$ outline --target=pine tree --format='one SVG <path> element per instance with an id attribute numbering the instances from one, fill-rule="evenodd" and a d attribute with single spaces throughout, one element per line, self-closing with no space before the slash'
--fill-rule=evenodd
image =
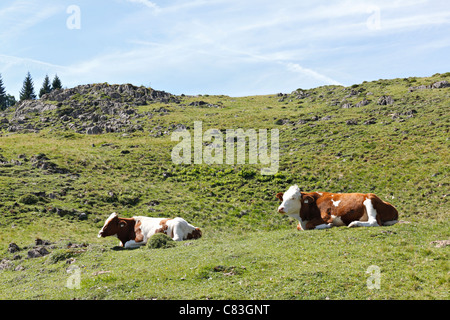
<path id="1" fill-rule="evenodd" d="M 36 98 L 36 96 L 34 92 L 34 86 L 30 73 L 28 72 L 27 76 L 24 81 L 22 89 L 20 92 L 20 100 L 26 100 L 30 99 L 35 100 Z"/>
<path id="2" fill-rule="evenodd" d="M 40 98 L 45 94 L 47 94 L 51 92 L 52 91 L 52 87 L 50 85 L 50 81 L 48 75 L 46 75 L 46 76 L 43 83 L 42 88 L 40 90 L 39 94 L 39 98 Z"/>
<path id="3" fill-rule="evenodd" d="M 4 87 L 2 78 L 0 73 L 0 110 L 2 110 L 6 109 L 7 105 L 7 98 L 6 91 Z"/>
<path id="4" fill-rule="evenodd" d="M 56 74 L 53 80 L 52 85 L 52 90 L 58 89 L 62 89 L 62 85 L 61 81 L 58 76 L 57 74 Z"/>
<path id="5" fill-rule="evenodd" d="M 9 94 L 7 94 L 6 101 L 6 108 L 8 108 L 14 106 L 16 103 L 17 102 L 14 96 Z"/>

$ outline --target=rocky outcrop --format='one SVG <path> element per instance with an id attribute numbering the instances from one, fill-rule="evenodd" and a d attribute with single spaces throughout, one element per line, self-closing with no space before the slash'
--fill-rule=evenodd
<path id="1" fill-rule="evenodd" d="M 390 96 L 382 96 L 378 99 L 377 104 L 380 105 L 392 105 L 394 103 L 394 99 Z"/>
<path id="2" fill-rule="evenodd" d="M 178 98 L 169 93 L 144 87 L 138 87 L 130 84 L 114 85 L 103 83 L 83 85 L 68 89 L 55 90 L 48 94 L 42 96 L 40 100 L 28 100 L 20 102 L 15 109 L 11 120 L 6 119 L 0 122 L 0 130 L 5 129 L 10 132 L 36 132 L 49 126 L 55 129 L 72 130 L 78 133 L 87 134 L 98 134 L 112 132 L 132 132 L 144 129 L 134 121 L 144 116 L 150 118 L 154 115 L 150 113 L 139 114 L 137 110 L 138 106 L 159 102 L 166 103 L 173 102 L 178 103 Z M 40 121 L 35 121 L 37 116 Z"/>
<path id="3" fill-rule="evenodd" d="M 439 81 L 434 83 L 430 85 L 427 85 L 413 86 L 409 88 L 409 92 L 412 92 L 418 90 L 434 89 L 438 89 L 450 87 L 450 83 L 449 82 L 444 80 L 445 81 Z"/>

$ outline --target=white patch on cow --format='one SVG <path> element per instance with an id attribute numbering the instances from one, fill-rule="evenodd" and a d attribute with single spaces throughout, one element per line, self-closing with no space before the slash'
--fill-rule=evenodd
<path id="1" fill-rule="evenodd" d="M 300 211 L 301 207 L 301 193 L 299 187 L 295 185 L 289 188 L 283 195 L 283 200 L 281 204 L 278 209 L 278 212 L 283 211 L 282 213 L 284 213 L 290 216 L 292 215 L 297 215 L 291 217 L 298 219 L 297 218 L 296 216 L 299 216 Z"/>
<path id="2" fill-rule="evenodd" d="M 377 212 L 373 206 L 372 200 L 371 199 L 367 199 L 362 203 L 365 207 L 368 219 L 367 222 L 359 221 L 354 221 L 349 224 L 348 227 L 370 227 L 379 226 L 376 220 L 376 218 Z"/>
<path id="3" fill-rule="evenodd" d="M 345 225 L 342 220 L 341 217 L 333 215 L 331 215 L 332 220 L 332 224 L 335 226 L 343 226 Z"/>
<path id="4" fill-rule="evenodd" d="M 173 240 L 176 241 L 181 241 L 187 238 L 187 235 L 191 233 L 195 230 L 195 227 L 182 218 L 178 217 L 175 218 L 166 222 L 166 224 L 168 227 L 168 234 L 171 234 L 173 231 Z"/>
<path id="5" fill-rule="evenodd" d="M 337 207 L 338 207 L 340 203 L 342 200 L 334 201 L 333 199 L 331 200 L 334 206 Z"/>
<path id="6" fill-rule="evenodd" d="M 165 224 L 167 227 L 166 234 L 170 236 L 173 234 L 173 241 L 179 241 L 186 240 L 188 235 L 197 228 L 192 225 L 182 218 L 176 217 L 177 218 L 167 220 Z M 159 223 L 163 220 L 166 220 L 166 218 L 155 218 L 140 216 L 134 216 L 136 222 L 140 221 L 141 223 L 140 228 L 144 238 L 141 244 L 145 244 L 151 236 L 155 234 L 155 232 L 163 226 Z"/>

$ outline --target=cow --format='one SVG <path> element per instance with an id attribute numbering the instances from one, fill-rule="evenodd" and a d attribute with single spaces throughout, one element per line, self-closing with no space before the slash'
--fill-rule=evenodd
<path id="1" fill-rule="evenodd" d="M 163 218 L 156 218 L 141 216 L 135 216 L 131 218 L 119 218 L 118 214 L 114 212 L 107 219 L 98 234 L 98 238 L 116 235 L 120 242 L 120 246 L 127 248 L 136 248 L 146 244 L 149 238 L 156 233 L 165 233 L 175 241 L 179 241 L 193 239 L 197 239 L 202 236 L 202 232 L 199 228 L 195 227 L 182 218 L 178 217 L 173 219 Z"/>
<path id="2" fill-rule="evenodd" d="M 396 208 L 389 203 L 382 200 L 374 194 L 370 193 L 365 194 L 361 193 L 339 193 L 317 192 L 301 192 L 297 185 L 293 185 L 284 193 L 277 193 L 276 196 L 281 202 L 278 208 L 278 212 L 289 216 L 299 221 L 296 229 L 300 230 L 321 229 L 330 228 L 334 226 L 362 227 L 389 226 L 397 223 L 398 215 Z"/>

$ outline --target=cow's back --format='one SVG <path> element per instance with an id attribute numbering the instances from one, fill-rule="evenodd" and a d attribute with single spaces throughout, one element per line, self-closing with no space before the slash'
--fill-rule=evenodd
<path id="1" fill-rule="evenodd" d="M 365 220 L 367 217 L 363 203 L 367 197 L 367 194 L 357 193 L 318 193 L 319 197 L 317 200 L 317 204 L 321 213 L 322 218 L 329 223 L 336 217 L 340 217 L 343 224 L 347 225 L 353 221 L 358 220 Z"/>
<path id="2" fill-rule="evenodd" d="M 164 220 L 168 220 L 164 218 L 159 218 L 140 216 L 136 216 L 132 218 L 136 219 L 136 223 L 140 222 L 139 226 L 143 235 L 144 239 L 143 241 L 145 242 L 153 235 L 159 231 L 157 230 L 161 228 L 161 222 Z"/>
<path id="3" fill-rule="evenodd" d="M 377 212 L 377 222 L 382 226 L 384 222 L 389 221 L 393 221 L 398 220 L 398 212 L 396 208 L 391 204 L 388 202 L 382 200 L 375 195 L 373 194 L 369 194 L 372 201 L 375 209 Z"/>

